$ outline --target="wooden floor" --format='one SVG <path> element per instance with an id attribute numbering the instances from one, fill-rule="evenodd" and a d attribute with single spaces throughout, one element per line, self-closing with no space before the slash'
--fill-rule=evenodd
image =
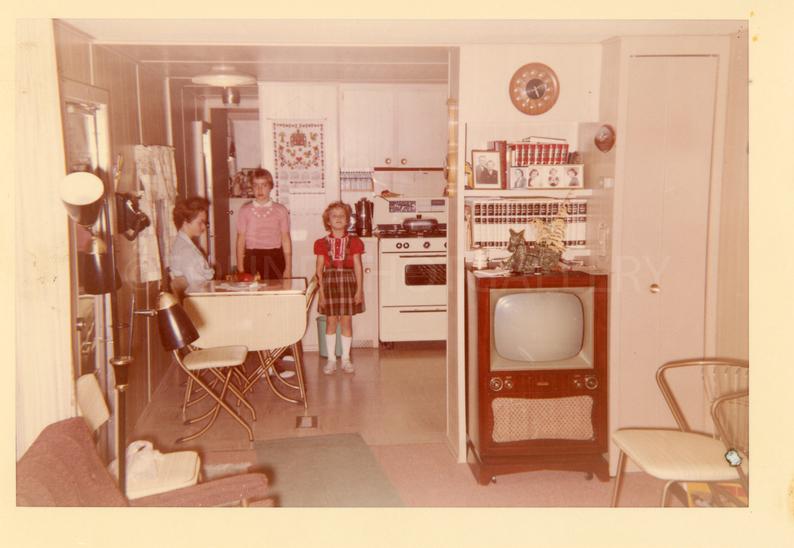
<path id="1" fill-rule="evenodd" d="M 584 474 L 573 472 L 532 472 L 500 477 L 495 485 L 479 486 L 466 465 L 457 463 L 449 448 L 445 433 L 445 348 L 443 343 L 397 343 L 393 349 L 353 349 L 354 375 L 338 370 L 328 377 L 320 371 L 325 361 L 315 352 L 306 352 L 304 357 L 309 406 L 305 413 L 303 406 L 280 401 L 262 381 L 249 398 L 257 413 L 257 420 L 251 423 L 256 440 L 343 433 L 359 433 L 370 447 L 406 505 L 423 507 L 468 506 L 508 506 L 563 507 L 608 506 L 611 482 L 587 481 Z M 235 462 L 243 463 L 253 458 L 253 446 L 242 427 L 223 411 L 211 430 L 194 441 L 177 445 L 174 440 L 197 428 L 182 423 L 180 407 L 184 390 L 184 375 L 174 366 L 159 388 L 129 439 L 149 439 L 163 451 L 191 449 L 199 452 L 205 465 Z M 621 497 L 621 506 L 656 506 L 663 484 L 642 473 L 627 474 Z M 305 415 L 316 418 L 317 428 L 296 428 L 296 420 Z"/>

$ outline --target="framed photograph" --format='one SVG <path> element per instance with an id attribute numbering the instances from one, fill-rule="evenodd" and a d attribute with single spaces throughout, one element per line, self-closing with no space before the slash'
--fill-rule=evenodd
<path id="1" fill-rule="evenodd" d="M 528 188 L 527 169 L 526 167 L 518 167 L 514 166 L 509 168 L 509 179 L 508 188 L 518 190 Z"/>
<path id="2" fill-rule="evenodd" d="M 493 190 L 502 188 L 502 172 L 499 152 L 494 150 L 472 150 L 473 184 L 473 189 L 489 189 Z"/>

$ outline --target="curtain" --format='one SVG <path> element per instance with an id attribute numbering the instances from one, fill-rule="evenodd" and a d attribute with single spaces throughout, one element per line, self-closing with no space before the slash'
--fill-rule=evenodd
<path id="1" fill-rule="evenodd" d="M 177 193 L 177 184 L 174 153 L 172 147 L 159 145 L 136 145 L 135 150 L 136 171 L 142 191 L 139 207 L 151 219 L 151 225 L 139 234 L 137 241 L 139 261 L 139 282 L 160 281 L 164 268 L 169 266 L 168 261 L 173 241 L 178 233 L 173 223 L 172 215 Z"/>

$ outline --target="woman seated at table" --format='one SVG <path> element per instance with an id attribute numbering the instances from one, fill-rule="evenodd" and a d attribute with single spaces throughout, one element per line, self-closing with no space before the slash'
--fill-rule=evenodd
<path id="1" fill-rule="evenodd" d="M 170 257 L 170 269 L 172 278 L 184 277 L 188 285 L 196 285 L 214 279 L 214 270 L 208 263 L 204 253 L 194 241 L 206 231 L 209 200 L 199 196 L 194 196 L 186 199 L 178 199 L 173 211 L 173 220 L 179 231 L 172 245 Z"/>

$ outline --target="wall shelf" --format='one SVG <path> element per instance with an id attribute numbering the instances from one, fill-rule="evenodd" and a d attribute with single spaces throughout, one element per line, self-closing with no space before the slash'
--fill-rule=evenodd
<path id="1" fill-rule="evenodd" d="M 544 188 L 546 189 L 524 190 L 499 190 L 477 189 L 463 189 L 463 197 L 492 198 L 556 198 L 560 199 L 569 198 L 573 199 L 593 196 L 593 189 L 583 188 Z"/>

